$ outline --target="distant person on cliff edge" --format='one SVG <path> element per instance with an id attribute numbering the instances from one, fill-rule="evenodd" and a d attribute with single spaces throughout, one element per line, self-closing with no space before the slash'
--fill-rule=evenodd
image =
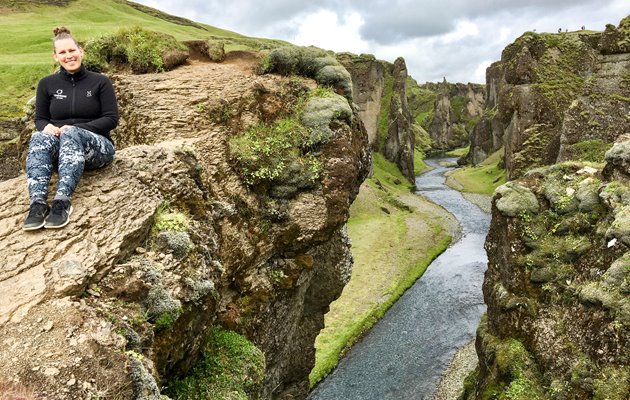
<path id="1" fill-rule="evenodd" d="M 37 131 L 32 134 L 28 150 L 26 164 L 27 181 L 30 200 L 30 209 L 23 225 L 23 230 L 35 230 L 41 228 L 61 228 L 67 225 L 72 211 L 71 198 L 85 169 L 96 169 L 101 168 L 113 160 L 115 152 L 110 132 L 118 124 L 118 110 L 116 97 L 112 82 L 104 75 L 88 71 L 82 66 L 83 50 L 66 27 L 58 27 L 53 30 L 53 58 L 60 64 L 60 71 L 40 80 L 36 95 L 35 122 Z M 55 167 L 58 173 L 58 182 L 55 195 L 50 208 L 48 204 L 48 186 Z"/>

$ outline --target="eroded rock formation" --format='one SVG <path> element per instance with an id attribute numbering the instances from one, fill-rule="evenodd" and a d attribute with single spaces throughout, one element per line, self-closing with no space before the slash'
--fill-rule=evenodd
<path id="1" fill-rule="evenodd" d="M 413 182 L 415 178 L 414 171 L 414 146 L 415 136 L 412 127 L 413 123 L 407 102 L 407 71 L 404 59 L 398 58 L 393 64 L 378 60 L 370 55 L 357 56 L 347 53 L 337 55 L 340 61 L 351 74 L 353 87 L 353 99 L 359 110 L 359 114 L 364 122 L 370 141 L 371 146 L 397 165 L 405 177 Z"/>
<path id="2" fill-rule="evenodd" d="M 498 189 L 493 202 L 493 217 L 486 243 L 489 261 L 483 289 L 488 310 L 478 329 L 476 345 L 480 364 L 479 372 L 468 383 L 476 381 L 476 386 L 467 388 L 467 399 L 497 398 L 558 399 L 627 399 L 630 395 L 630 223 L 629 215 L 630 193 L 629 169 L 630 143 L 624 136 L 606 155 L 607 165 L 602 171 L 579 162 L 567 162 L 531 170 L 520 179 L 506 184 Z"/>
<path id="3" fill-rule="evenodd" d="M 427 130 L 433 142 L 432 146 L 435 151 L 444 151 L 467 146 L 470 140 L 469 136 L 473 128 L 480 119 L 483 113 L 486 101 L 486 95 L 484 85 L 476 84 L 449 83 L 445 80 L 437 84 L 428 83 L 420 86 L 434 91 L 437 95 L 434 105 L 434 110 L 427 124 Z"/>
<path id="4" fill-rule="evenodd" d="M 505 164 L 509 179 L 520 178 L 528 169 L 567 160 L 580 160 L 603 161 L 604 153 L 620 135 L 630 131 L 630 87 L 628 80 L 630 57 L 626 43 L 630 37 L 630 20 L 626 17 L 618 26 L 608 25 L 605 32 L 580 31 L 554 34 L 527 32 L 504 49 L 500 62 L 493 64 L 487 71 L 487 94 L 488 102 L 484 116 L 473 133 L 471 149 L 468 159 L 476 163 L 497 148 L 499 137 L 505 148 Z"/>
<path id="5" fill-rule="evenodd" d="M 121 107 L 121 123 L 113 135 L 119 150 L 115 162 L 103 170 L 85 175 L 73 199 L 74 212 L 69 226 L 61 230 L 21 231 L 21 224 L 28 207 L 24 176 L 0 183 L 2 194 L 0 257 L 4 260 L 0 280 L 3 300 L 0 306 L 0 335 L 3 347 L 0 357 L 0 381 L 24 385 L 35 397 L 62 398 L 130 398 L 157 399 L 169 378 L 186 374 L 197 359 L 209 326 L 216 323 L 243 334 L 266 354 L 266 377 L 257 395 L 278 398 L 303 398 L 308 390 L 308 374 L 314 361 L 314 339 L 321 328 L 328 304 L 339 295 L 349 277 L 352 260 L 344 228 L 349 207 L 369 169 L 370 156 L 366 133 L 357 114 L 330 124 L 331 137 L 317 149 L 321 163 L 320 182 L 311 189 L 294 191 L 289 197 L 271 197 L 266 189 L 251 188 L 244 181 L 229 146 L 229 138 L 262 122 L 272 122 L 290 114 L 299 96 L 317 86 L 311 79 L 253 74 L 253 61 L 235 59 L 223 64 L 195 63 L 167 73 L 113 77 Z"/>

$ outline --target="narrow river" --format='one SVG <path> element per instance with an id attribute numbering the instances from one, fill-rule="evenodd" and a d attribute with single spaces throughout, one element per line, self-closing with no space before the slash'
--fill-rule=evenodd
<path id="1" fill-rule="evenodd" d="M 442 166 L 443 162 L 455 162 L 454 158 L 437 160 L 426 160 L 434 169 L 416 178 L 417 193 L 442 206 L 455 216 L 461 225 L 462 237 L 431 263 L 424 275 L 404 294 L 362 340 L 356 344 L 340 362 L 338 368 L 317 387 L 307 398 L 313 400 L 380 400 L 431 399 L 441 376 L 456 350 L 474 338 L 476 327 L 485 308 L 481 287 L 487 264 L 487 258 L 483 245 L 489 228 L 490 216 L 468 201 L 458 192 L 445 185 L 444 173 L 453 168 Z"/>

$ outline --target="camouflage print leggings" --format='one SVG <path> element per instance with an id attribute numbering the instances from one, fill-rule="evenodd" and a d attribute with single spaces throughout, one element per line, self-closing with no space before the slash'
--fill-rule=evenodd
<path id="1" fill-rule="evenodd" d="M 49 183 L 53 172 L 54 166 L 58 164 L 58 171 L 59 179 L 55 199 L 69 199 L 74 192 L 84 170 L 88 170 L 101 168 L 113 160 L 115 152 L 113 145 L 109 140 L 102 136 L 78 127 L 72 127 L 67 129 L 58 137 L 48 133 L 37 131 L 31 137 L 27 155 L 26 168 L 28 189 L 31 203 L 46 203 Z"/>

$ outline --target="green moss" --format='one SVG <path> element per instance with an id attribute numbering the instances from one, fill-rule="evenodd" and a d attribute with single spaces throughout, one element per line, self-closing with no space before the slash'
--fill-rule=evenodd
<path id="1" fill-rule="evenodd" d="M 153 234 L 164 231 L 188 232 L 190 228 L 190 219 L 186 214 L 172 209 L 171 208 L 169 203 L 163 203 L 158 209 L 156 213 L 152 230 Z"/>
<path id="2" fill-rule="evenodd" d="M 616 93 L 614 93 L 610 95 L 610 99 L 622 102 L 630 103 L 630 97 L 625 96 L 621 96 L 623 95 Z"/>
<path id="3" fill-rule="evenodd" d="M 352 81 L 349 72 L 329 53 L 321 49 L 313 47 L 283 46 L 270 51 L 268 55 L 263 61 L 265 65 L 259 65 L 258 70 L 263 73 L 274 72 L 286 75 L 299 75 L 313 78 L 321 85 L 330 86 L 342 93 L 350 101 L 352 101 Z"/>
<path id="4" fill-rule="evenodd" d="M 414 145 L 416 149 L 424 154 L 429 151 L 432 147 L 432 140 L 430 136 L 426 130 L 421 126 L 413 122 L 411 125 L 412 132 L 414 133 Z"/>
<path id="5" fill-rule="evenodd" d="M 554 111 L 558 123 L 562 114 L 574 99 L 584 85 L 584 80 L 580 74 L 583 67 L 593 56 L 589 46 L 580 40 L 579 35 L 545 34 L 538 36 L 544 41 L 546 48 L 534 70 L 536 82 L 532 86 L 540 91 L 547 101 L 550 111 Z"/>
<path id="6" fill-rule="evenodd" d="M 609 366 L 604 368 L 603 368 L 599 376 L 595 381 L 593 400 L 622 400 L 630 398 L 630 368 L 621 366 Z"/>
<path id="7" fill-rule="evenodd" d="M 144 302 L 146 307 L 146 312 L 148 321 L 154 324 L 154 330 L 157 332 L 172 327 L 175 322 L 182 314 L 182 306 L 180 301 L 173 298 L 167 290 L 162 285 L 155 285 L 150 290 Z"/>
<path id="8" fill-rule="evenodd" d="M 574 144 L 566 145 L 565 148 L 566 160 L 574 160 L 594 162 L 604 162 L 604 154 L 612 147 L 612 143 L 607 143 L 600 139 L 593 140 L 585 140 Z"/>
<path id="9" fill-rule="evenodd" d="M 188 376 L 170 381 L 165 391 L 167 395 L 175 400 L 201 399 L 216 400 L 229 400 L 259 398 L 261 387 L 265 374 L 265 358 L 263 352 L 244 337 L 234 332 L 224 330 L 217 326 L 211 327 L 202 356 Z"/>
<path id="10" fill-rule="evenodd" d="M 387 138 L 389 134 L 390 111 L 393 94 L 393 87 L 394 79 L 392 75 L 386 71 L 385 73 L 383 94 L 382 96 L 377 128 L 377 152 L 383 149 Z"/>
<path id="11" fill-rule="evenodd" d="M 407 77 L 407 94 L 408 106 L 411 114 L 415 122 L 427 130 L 430 125 L 432 120 L 435 104 L 437 97 L 437 92 L 419 86 L 415 80 L 411 77 Z"/>
<path id="12" fill-rule="evenodd" d="M 298 173 L 300 177 L 300 182 L 296 182 L 301 189 L 311 187 L 318 181 L 321 168 L 321 163 L 318 158 L 310 154 L 302 154 L 301 146 L 306 145 L 313 134 L 296 118 L 285 118 L 272 124 L 260 124 L 230 139 L 230 150 L 240 164 L 245 182 L 251 186 L 259 185 L 265 183 L 279 185 L 294 180 L 292 174 Z M 325 138 L 326 134 L 322 133 L 320 139 Z"/>
<path id="13" fill-rule="evenodd" d="M 456 121 L 463 121 L 467 113 L 466 106 L 469 100 L 467 96 L 453 96 L 450 100 L 450 105 L 452 110 L 453 110 Z"/>
<path id="14" fill-rule="evenodd" d="M 550 125 L 544 124 L 535 124 L 525 130 L 524 135 L 525 139 L 520 147 L 519 151 L 514 153 L 512 160 L 514 176 L 522 176 L 527 170 L 544 165 L 545 165 L 545 156 L 549 147 L 556 137 L 556 132 Z"/>
<path id="15" fill-rule="evenodd" d="M 300 120 L 308 131 L 308 135 L 305 139 L 304 144 L 305 147 L 317 146 L 328 142 L 333 135 L 330 125 L 333 121 L 338 120 L 344 121 L 350 126 L 352 118 L 352 110 L 347 100 L 343 97 L 332 92 L 324 92 L 325 96 L 313 96 L 308 99 L 300 116 Z"/>
<path id="16" fill-rule="evenodd" d="M 446 152 L 446 155 L 454 157 L 460 157 L 466 155 L 469 151 L 470 146 L 466 146 L 466 147 L 456 149 Z"/>

